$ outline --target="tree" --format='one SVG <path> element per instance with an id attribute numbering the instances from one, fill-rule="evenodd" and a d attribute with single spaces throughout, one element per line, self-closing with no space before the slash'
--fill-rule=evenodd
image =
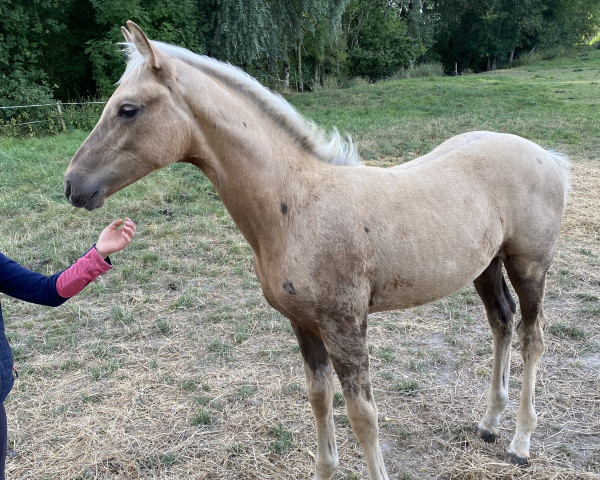
<path id="1" fill-rule="evenodd" d="M 87 41 L 85 51 L 89 56 L 94 77 L 99 94 L 106 96 L 111 93 L 123 70 L 123 58 L 117 43 L 124 41 L 119 27 L 125 24 L 127 20 L 132 20 L 141 25 L 149 37 L 176 44 L 198 52 L 202 51 L 203 39 L 196 2 L 192 0 L 90 0 L 99 32 L 96 37 Z"/>
<path id="2" fill-rule="evenodd" d="M 348 67 L 351 76 L 359 76 L 375 80 L 387 77 L 409 64 L 417 55 L 415 43 L 409 36 L 407 26 L 400 15 L 400 11 L 396 3 L 385 0 L 370 1 L 366 0 L 352 0 L 348 6 L 345 16 L 345 26 L 349 50 Z"/>
<path id="3" fill-rule="evenodd" d="M 339 76 L 342 69 L 344 69 L 339 66 L 347 61 L 347 50 L 341 26 L 342 11 L 346 1 L 337 3 L 338 11 L 334 10 L 324 17 L 317 19 L 313 30 L 306 32 L 303 39 L 302 44 L 310 62 L 312 62 L 312 85 L 320 85 L 325 75 Z"/>
<path id="4" fill-rule="evenodd" d="M 278 0 L 280 7 L 279 12 L 283 14 L 281 18 L 289 33 L 286 40 L 296 47 L 297 69 L 297 82 L 299 91 L 304 91 L 304 75 L 302 67 L 303 52 L 307 55 L 313 64 L 313 83 L 319 83 L 321 62 L 335 50 L 341 46 L 340 40 L 342 14 L 349 0 L 302 0 L 282 2 Z M 285 5 L 286 9 L 280 8 Z"/>
<path id="5" fill-rule="evenodd" d="M 514 55 L 523 50 L 560 45 L 571 45 L 592 32 L 598 26 L 600 15 L 600 3 L 594 0 L 439 0 L 438 9 L 440 17 L 439 27 L 437 31 L 435 48 L 441 55 L 448 71 L 455 70 L 459 72 L 468 68 L 476 70 L 493 69 L 500 63 L 512 61 Z"/>
<path id="6" fill-rule="evenodd" d="M 55 65 L 47 55 L 50 51 L 51 39 L 50 33 L 64 31 L 65 25 L 58 16 L 56 12 L 62 10 L 67 2 L 62 2 L 50 0 L 42 1 L 24 1 L 0 0 L 0 96 L 7 101 L 42 101 L 52 97 L 51 76 L 45 66 L 51 71 Z"/>
<path id="7" fill-rule="evenodd" d="M 242 67 L 260 78 L 264 76 L 278 77 L 278 71 L 284 71 L 284 91 L 289 85 L 289 73 L 291 64 L 295 64 L 297 82 L 301 90 L 304 82 L 302 64 L 305 53 L 317 62 L 323 59 L 328 48 L 338 45 L 339 29 L 341 16 L 348 0 L 208 0 L 201 9 L 209 20 L 210 26 L 208 48 L 208 53 L 216 58 L 225 59 Z"/>
<path id="8" fill-rule="evenodd" d="M 204 10 L 210 17 L 211 29 L 209 34 L 208 53 L 216 58 L 225 59 L 239 65 L 246 66 L 264 56 L 273 52 L 273 47 L 278 48 L 272 43 L 278 36 L 277 30 L 273 24 L 271 9 L 267 0 L 214 0 L 206 2 Z"/>
<path id="9" fill-rule="evenodd" d="M 141 25 L 150 37 L 189 48 L 238 65 L 267 85 L 287 89 L 294 80 L 299 90 L 320 84 L 325 76 L 360 76 L 376 81 L 419 61 L 442 59 L 449 73 L 454 71 L 494 69 L 522 53 L 538 48 L 572 44 L 597 34 L 600 24 L 600 2 L 596 0 L 0 0 L 0 101 L 6 104 L 17 102 L 48 103 L 51 98 L 66 99 L 109 95 L 123 70 L 123 61 L 118 44 L 122 39 L 119 27 L 130 19 Z"/>
<path id="10" fill-rule="evenodd" d="M 543 23 L 540 29 L 537 37 L 533 39 L 539 47 L 551 47 L 559 45 L 570 45 L 574 43 L 582 41 L 585 37 L 591 37 L 598 27 L 600 23 L 600 2 L 597 0 L 551 0 L 544 2 L 545 8 L 542 9 Z"/>
<path id="11" fill-rule="evenodd" d="M 437 60 L 437 56 L 433 51 L 435 29 L 439 19 L 439 15 L 436 8 L 437 4 L 434 2 L 426 0 L 403 0 L 398 2 L 399 13 L 402 20 L 406 23 L 407 29 L 407 33 L 411 40 L 413 57 L 410 62 L 412 66 L 420 59 L 430 60 L 433 59 Z"/>

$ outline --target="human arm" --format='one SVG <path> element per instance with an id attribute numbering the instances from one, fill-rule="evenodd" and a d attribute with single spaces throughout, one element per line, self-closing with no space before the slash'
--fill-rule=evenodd
<path id="1" fill-rule="evenodd" d="M 126 217 L 125 221 L 120 219 L 113 222 L 102 231 L 94 247 L 84 255 L 73 265 L 61 273 L 57 281 L 56 287 L 59 295 L 65 298 L 70 298 L 79 292 L 99 275 L 107 271 L 112 267 L 108 255 L 115 253 L 125 248 L 131 241 L 135 234 L 135 223 Z"/>
<path id="2" fill-rule="evenodd" d="M 60 274 L 56 274 L 51 276 L 46 276 L 28 269 L 11 259 L 0 253 L 0 292 L 25 301 L 50 306 L 57 306 L 63 303 L 66 299 L 57 294 L 56 283 Z"/>
<path id="3" fill-rule="evenodd" d="M 80 291 L 98 276 L 111 268 L 110 260 L 101 256 L 116 252 L 126 247 L 135 234 L 135 226 L 131 220 L 127 219 L 125 221 L 119 220 L 114 222 L 103 230 L 98 240 L 102 253 L 98 252 L 94 246 L 74 264 L 62 272 L 49 276 L 34 272 L 24 267 L 0 253 L 0 292 L 28 302 L 51 306 L 58 306 Z M 122 229 L 118 229 L 120 225 L 124 225 Z"/>

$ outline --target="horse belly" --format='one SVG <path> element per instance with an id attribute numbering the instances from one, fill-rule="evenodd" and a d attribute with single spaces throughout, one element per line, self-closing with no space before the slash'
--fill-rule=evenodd
<path id="1" fill-rule="evenodd" d="M 401 275 L 394 277 L 391 281 L 380 284 L 373 290 L 369 307 L 369 313 L 409 308 L 426 304 L 446 297 L 456 292 L 474 280 L 486 267 L 482 267 L 467 274 L 462 273 L 452 277 L 441 277 L 434 279 L 409 279 Z"/>
<path id="2" fill-rule="evenodd" d="M 478 224 L 474 224 L 468 233 L 456 231 L 435 239 L 427 235 L 419 236 L 418 240 L 403 244 L 394 251 L 380 251 L 376 256 L 369 308 L 371 312 L 408 308 L 425 304 L 449 296 L 475 280 L 487 267 L 493 258 L 499 254 L 504 238 L 504 233 L 501 225 L 488 219 Z"/>

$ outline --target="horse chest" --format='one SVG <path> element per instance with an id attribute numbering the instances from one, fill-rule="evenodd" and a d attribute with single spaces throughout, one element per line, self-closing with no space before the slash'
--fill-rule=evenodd
<path id="1" fill-rule="evenodd" d="M 255 255 L 255 269 L 265 297 L 270 305 L 291 319 L 309 318 L 314 319 L 327 317 L 361 315 L 368 307 L 370 285 L 366 273 L 366 263 L 357 256 L 342 256 L 328 250 L 322 250 L 313 255 L 304 255 L 300 252 L 296 255 L 271 258 L 267 261 Z"/>

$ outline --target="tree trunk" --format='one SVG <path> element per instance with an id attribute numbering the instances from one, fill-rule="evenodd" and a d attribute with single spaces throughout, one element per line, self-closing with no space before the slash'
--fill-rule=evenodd
<path id="1" fill-rule="evenodd" d="M 315 58 L 313 65 L 313 84 L 316 85 L 320 85 L 320 60 L 316 59 Z"/>
<path id="2" fill-rule="evenodd" d="M 302 43 L 300 40 L 298 43 L 298 92 L 303 92 L 304 90 L 302 75 Z"/>
<path id="3" fill-rule="evenodd" d="M 508 62 L 511 63 L 512 63 L 514 59 L 515 49 L 514 47 L 510 53 Z"/>
<path id="4" fill-rule="evenodd" d="M 284 70 L 283 91 L 284 95 L 289 93 L 290 81 L 290 67 L 289 65 L 286 61 L 284 64 Z"/>

